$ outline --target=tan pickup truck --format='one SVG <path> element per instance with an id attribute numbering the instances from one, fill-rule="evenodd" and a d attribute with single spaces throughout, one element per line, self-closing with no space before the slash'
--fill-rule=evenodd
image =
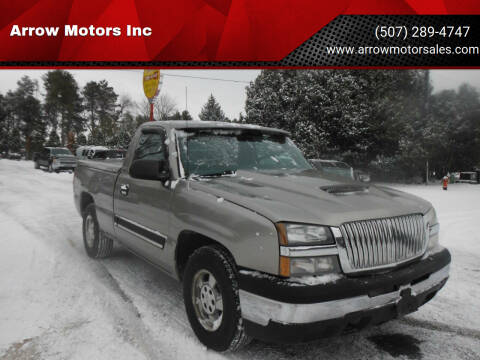
<path id="1" fill-rule="evenodd" d="M 203 344 L 218 351 L 234 350 L 247 343 L 249 338 L 286 342 L 303 341 L 380 323 L 414 311 L 433 297 L 445 283 L 449 275 L 450 253 L 438 244 L 439 226 L 435 212 L 430 203 L 417 197 L 391 189 L 327 176 L 313 168 L 290 139 L 287 132 L 276 129 L 229 123 L 193 121 L 163 121 L 146 123 L 139 128 L 130 145 L 125 160 L 79 161 L 74 178 L 74 194 L 76 206 L 83 219 L 83 234 L 87 255 L 96 258 L 109 256 L 114 240 L 182 282 L 186 311 L 193 330 Z"/>

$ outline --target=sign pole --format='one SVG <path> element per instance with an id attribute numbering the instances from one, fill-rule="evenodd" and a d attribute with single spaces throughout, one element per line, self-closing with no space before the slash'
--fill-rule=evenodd
<path id="1" fill-rule="evenodd" d="M 150 121 L 154 121 L 154 107 L 153 98 L 150 102 L 149 100 L 150 110 Z"/>

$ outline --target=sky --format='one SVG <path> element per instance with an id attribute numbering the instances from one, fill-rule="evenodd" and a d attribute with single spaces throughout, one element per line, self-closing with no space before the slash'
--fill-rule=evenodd
<path id="1" fill-rule="evenodd" d="M 258 76 L 261 70 L 187 70 L 160 70 L 164 74 L 161 92 L 170 95 L 175 101 L 180 112 L 186 108 L 196 120 L 199 113 L 211 93 L 217 100 L 229 119 L 238 118 L 240 112 L 244 112 L 244 107 L 246 96 L 245 87 Z M 74 76 L 81 88 L 89 81 L 107 80 L 119 95 L 127 95 L 139 103 L 145 98 L 143 93 L 142 80 L 143 69 L 120 69 L 118 70 L 69 70 Z M 456 89 L 461 83 L 468 83 L 480 89 L 480 70 L 431 70 L 431 76 L 432 84 L 436 92 L 445 89 Z M 15 70 L 0 70 L 0 93 L 4 94 L 8 90 L 15 89 L 16 83 L 24 74 L 38 80 L 41 86 L 41 76 L 49 70 L 29 70 L 17 69 Z M 40 85 L 40 95 L 44 92 Z"/>

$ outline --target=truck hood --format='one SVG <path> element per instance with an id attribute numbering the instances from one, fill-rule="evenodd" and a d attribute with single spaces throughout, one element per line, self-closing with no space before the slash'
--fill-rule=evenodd
<path id="1" fill-rule="evenodd" d="M 227 176 L 215 178 L 198 178 L 190 182 L 192 189 L 208 193 L 258 213 L 274 222 L 282 221 L 320 224 L 332 226 L 338 226 L 347 221 L 370 219 L 404 215 L 416 213 L 425 213 L 431 208 L 431 204 L 425 200 L 403 192 L 382 186 L 367 185 L 363 183 L 327 176 L 315 170 L 310 170 L 299 173 L 274 173 L 238 171 L 236 176 Z"/>

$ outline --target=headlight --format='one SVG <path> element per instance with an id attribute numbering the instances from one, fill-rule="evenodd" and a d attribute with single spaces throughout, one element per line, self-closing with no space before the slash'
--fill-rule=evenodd
<path id="1" fill-rule="evenodd" d="M 433 207 L 424 215 L 424 220 L 426 224 L 426 228 L 428 237 L 428 242 L 427 251 L 430 251 L 439 246 L 439 235 L 440 225 L 437 218 L 436 213 Z"/>
<path id="2" fill-rule="evenodd" d="M 279 233 L 281 245 L 329 245 L 334 244 L 334 238 L 329 228 L 324 226 L 311 225 L 287 223 L 275 224 Z"/>
<path id="3" fill-rule="evenodd" d="M 338 257 L 338 253 L 333 235 L 329 227 L 323 226 L 301 224 L 285 223 L 278 223 L 276 226 L 278 233 L 280 248 L 280 275 L 287 277 L 292 276 L 315 275 L 322 275 L 341 272 Z"/>

